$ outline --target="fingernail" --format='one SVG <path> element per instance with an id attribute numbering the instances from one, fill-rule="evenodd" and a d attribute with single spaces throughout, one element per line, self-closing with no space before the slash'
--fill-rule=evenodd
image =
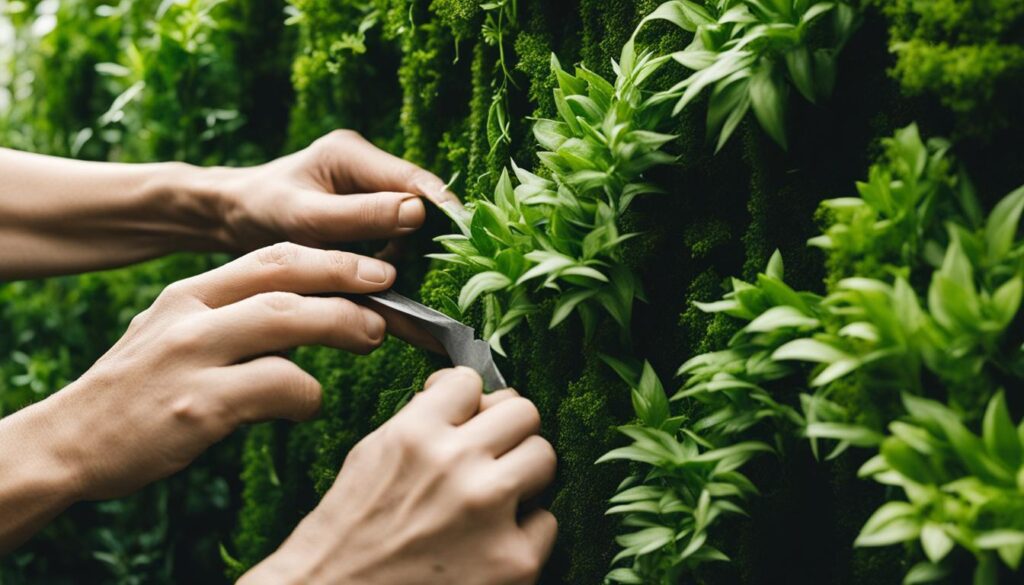
<path id="1" fill-rule="evenodd" d="M 361 258 L 358 264 L 357 275 L 360 280 L 372 284 L 382 284 L 388 281 L 390 270 L 394 269 L 389 265 L 379 261 L 366 258 Z"/>
<path id="2" fill-rule="evenodd" d="M 398 221 L 399 227 L 404 229 L 417 228 L 422 225 L 424 213 L 422 202 L 418 197 L 413 197 L 402 202 L 399 209 Z"/>
<path id="3" fill-rule="evenodd" d="M 373 311 L 365 308 L 363 312 L 364 317 L 366 332 L 369 338 L 374 341 L 382 339 L 385 333 L 386 328 L 386 324 L 383 318 Z"/>

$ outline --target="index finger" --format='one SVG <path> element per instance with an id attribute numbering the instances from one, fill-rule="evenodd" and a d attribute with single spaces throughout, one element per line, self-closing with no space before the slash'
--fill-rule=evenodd
<path id="1" fill-rule="evenodd" d="M 445 182 L 435 175 L 410 162 L 382 150 L 355 132 L 337 131 L 321 139 L 332 163 L 329 169 L 336 191 L 381 192 L 403 192 L 415 194 L 425 197 L 439 207 L 455 206 L 461 208 L 461 203 L 456 195 L 449 191 Z"/>
<path id="2" fill-rule="evenodd" d="M 332 292 L 363 293 L 378 292 L 389 289 L 393 285 L 396 275 L 396 268 L 383 261 L 350 253 L 309 248 L 289 243 L 281 243 L 253 252 L 214 270 L 182 281 L 183 288 L 211 308 L 222 307 L 259 294 L 269 292 L 287 292 L 306 295 Z"/>

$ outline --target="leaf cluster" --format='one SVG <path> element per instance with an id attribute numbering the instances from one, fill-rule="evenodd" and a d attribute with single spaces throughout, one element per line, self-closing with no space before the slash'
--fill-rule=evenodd
<path id="1" fill-rule="evenodd" d="M 642 429 L 663 429 L 722 450 L 770 430 L 778 443 L 789 433 L 807 438 L 816 457 L 823 443 L 833 445 L 827 457 L 836 458 L 852 446 L 882 450 L 863 474 L 904 489 L 910 502 L 889 502 L 869 521 L 857 545 L 872 546 L 921 539 L 930 561 L 910 571 L 908 583 L 929 582 L 947 573 L 941 561 L 956 543 L 978 556 L 978 583 L 994 583 L 996 554 L 1012 569 L 1018 568 L 1024 543 L 1018 551 L 1019 507 L 1022 484 L 1020 435 L 1013 426 L 996 380 L 1024 377 L 1024 352 L 1010 329 L 1019 314 L 1024 286 L 1024 239 L 1017 237 L 1024 205 L 1024 187 L 1010 193 L 984 218 L 970 185 L 941 142 L 924 143 L 913 126 L 899 130 L 887 143 L 884 156 L 871 170 L 869 181 L 858 185 L 861 197 L 827 201 L 822 204 L 833 224 L 810 242 L 843 260 L 832 265 L 851 271 L 835 275 L 825 296 L 795 290 L 785 284 L 783 260 L 777 252 L 753 283 L 733 279 L 731 292 L 718 302 L 697 304 L 705 312 L 725 314 L 744 323 L 724 349 L 694 357 L 680 368 L 684 386 L 665 405 L 685 401 L 695 415 L 685 420 L 664 416 L 650 384 L 636 386 L 634 398 Z M 959 420 L 974 418 L 987 401 L 983 438 L 973 437 Z M 631 459 L 653 465 L 659 460 L 627 446 Z M 636 440 L 642 434 L 631 427 L 629 434 Z M 856 272 L 870 266 L 870 275 Z"/>
<path id="2" fill-rule="evenodd" d="M 485 295 L 485 334 L 495 349 L 502 352 L 500 339 L 537 308 L 534 297 L 543 290 L 559 293 L 550 326 L 554 327 L 577 310 L 588 332 L 594 330 L 601 308 L 612 317 L 624 333 L 629 327 L 634 299 L 643 295 L 637 278 L 618 256 L 619 245 L 633 235 L 619 233 L 619 220 L 636 196 L 660 191 L 641 179 L 650 167 L 675 160 L 661 148 L 674 137 L 652 131 L 661 117 L 643 102 L 642 86 L 666 61 L 649 54 L 626 54 L 616 66 L 617 77 L 615 85 L 582 66 L 573 73 L 565 71 L 552 55 L 552 69 L 559 83 L 554 92 L 559 118 L 538 120 L 533 130 L 543 151 L 537 153 L 543 168 L 539 175 L 513 165 L 515 183 L 506 170 L 498 181 L 493 201 L 481 200 L 470 204 L 468 212 L 452 214 L 460 233 L 437 238 L 447 251 L 432 257 L 470 268 L 476 274 L 464 285 L 458 303 L 463 312 Z"/>
<path id="3" fill-rule="evenodd" d="M 974 580 L 975 585 L 997 584 L 999 560 L 1012 570 L 1018 569 L 1024 556 L 1024 422 L 1013 424 L 1004 395 L 1001 391 L 990 400 L 983 419 L 980 436 L 970 431 L 955 412 L 941 403 L 907 394 L 902 397 L 908 416 L 889 425 L 889 434 L 881 444 L 880 452 L 861 467 L 860 475 L 899 489 L 906 494 L 907 501 L 891 501 L 879 508 L 865 524 L 855 543 L 859 546 L 883 546 L 918 541 L 927 559 L 912 567 L 904 583 L 925 583 L 939 580 L 950 574 L 949 555 L 957 544 L 970 552 L 978 559 Z"/>
<path id="4" fill-rule="evenodd" d="M 694 35 L 691 44 L 683 50 L 672 53 L 671 58 L 693 72 L 689 77 L 655 96 L 652 100 L 675 102 L 674 113 L 678 113 L 706 90 L 710 90 L 707 123 L 709 137 L 717 135 L 717 149 L 721 149 L 751 109 L 761 126 L 783 149 L 787 147 L 786 112 L 791 86 L 813 104 L 829 97 L 835 84 L 838 54 L 856 27 L 857 13 L 851 5 L 839 0 L 669 0 L 644 20 L 666 20 Z"/>
<path id="5" fill-rule="evenodd" d="M 605 578 L 608 583 L 676 583 L 679 575 L 704 563 L 729 560 L 725 554 L 709 542 L 711 529 L 722 516 L 746 514 L 738 504 L 758 490 L 738 469 L 758 453 L 772 451 L 768 445 L 755 441 L 718 446 L 684 426 L 684 416 L 670 416 L 670 405 L 663 386 L 649 363 L 645 363 L 639 376 L 625 363 L 606 357 L 606 361 L 633 386 L 632 397 L 639 424 L 622 426 L 619 430 L 632 440 L 629 445 L 615 449 L 600 458 L 597 462 L 626 461 L 639 465 L 640 471 L 624 480 L 611 500 L 607 514 L 623 515 L 623 526 L 629 530 L 615 539 L 622 549 L 613 560 L 614 567 Z"/>

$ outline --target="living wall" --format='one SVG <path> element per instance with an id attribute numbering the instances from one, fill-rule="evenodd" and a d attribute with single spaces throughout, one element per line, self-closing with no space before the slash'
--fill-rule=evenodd
<path id="1" fill-rule="evenodd" d="M 206 164 L 249 164 L 301 146 L 334 127 L 348 127 L 445 177 L 474 205 L 469 217 L 434 217 L 400 263 L 400 289 L 479 327 L 502 353 L 501 367 L 513 384 L 537 403 L 561 460 L 558 480 L 546 497 L 561 523 L 559 543 L 542 583 L 779 583 L 832 583 L 969 582 L 1014 582 L 1024 540 L 1018 423 L 1024 411 L 1019 389 L 1020 195 L 995 205 L 1024 182 L 1021 104 L 1024 7 L 1011 0 L 816 2 L 808 0 L 609 1 L 605 0 L 295 0 L 291 2 L 77 0 L 0 3 L 0 139 L 5 145 L 56 154 L 126 161 L 175 158 Z M 392 414 L 442 361 L 393 340 L 367 358 L 308 347 L 294 356 L 325 384 L 324 416 L 312 424 L 260 424 L 215 449 L 191 470 L 126 501 L 77 508 L 0 567 L 0 582 L 112 582 L 211 582 L 235 576 L 270 552 L 330 485 L 349 447 Z M 133 269 L 0 287 L 0 415 L 42 397 L 84 370 L 166 283 L 222 260 L 176 256 Z"/>

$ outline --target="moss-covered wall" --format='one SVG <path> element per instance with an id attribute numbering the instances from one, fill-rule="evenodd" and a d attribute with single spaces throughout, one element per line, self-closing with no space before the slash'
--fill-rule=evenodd
<path id="1" fill-rule="evenodd" d="M 558 480 L 547 496 L 561 524 L 560 542 L 542 583 L 600 583 L 614 552 L 615 523 L 602 513 L 626 469 L 592 463 L 619 440 L 612 429 L 631 417 L 627 388 L 596 358 L 599 351 L 624 352 L 651 360 L 662 374 L 669 374 L 686 358 L 723 343 L 730 325 L 697 312 L 690 303 L 719 297 L 727 275 L 753 276 L 777 247 L 785 253 L 790 284 L 817 290 L 824 275 L 820 254 L 804 245 L 815 230 L 815 210 L 822 199 L 849 194 L 877 151 L 877 139 L 914 119 L 931 135 L 964 135 L 963 157 L 989 152 L 1013 133 L 1011 123 L 987 129 L 983 142 L 971 143 L 977 129 L 945 111 L 934 98 L 910 98 L 886 72 L 895 65 L 889 50 L 889 21 L 871 8 L 844 54 L 834 99 L 817 107 L 794 100 L 791 148 L 784 153 L 749 119 L 734 140 L 717 156 L 705 139 L 703 107 L 689 108 L 674 124 L 679 164 L 656 171 L 654 180 L 669 192 L 640 201 L 625 221 L 646 235 L 628 244 L 628 260 L 642 275 L 649 301 L 637 308 L 631 348 L 622 348 L 613 333 L 586 343 L 574 320 L 549 332 L 546 315 L 532 319 L 505 343 L 509 357 L 501 365 L 514 385 L 537 403 L 544 417 L 544 433 L 558 449 L 561 463 Z M 373 138 L 443 175 L 460 174 L 455 189 L 469 198 L 489 195 L 509 154 L 521 165 L 535 165 L 528 115 L 553 115 L 549 54 L 554 51 L 564 63 L 581 62 L 605 76 L 637 22 L 656 6 L 656 2 L 620 0 L 520 1 L 518 20 L 505 31 L 506 58 L 517 82 L 511 90 L 512 146 L 490 150 L 486 120 L 492 94 L 501 77 L 498 48 L 481 39 L 482 12 L 472 0 L 379 0 L 379 24 L 369 32 L 367 54 L 343 54 L 316 71 L 308 64 L 325 56 L 320 48 L 338 34 L 330 17 L 306 22 L 295 73 L 298 93 L 292 128 L 298 142 L 348 120 Z M 329 485 L 350 446 L 391 412 L 439 364 L 397 342 L 390 342 L 371 357 L 355 359 L 327 350 L 303 350 L 298 359 L 325 382 L 327 398 L 323 420 L 306 427 L 270 426 L 253 431 L 247 445 L 245 498 L 233 551 L 246 566 L 262 558 Z M 736 560 L 704 577 L 712 583 L 898 583 L 907 569 L 897 551 L 853 551 L 850 543 L 883 494 L 878 488 L 855 480 L 856 460 L 817 465 L 805 448 L 798 446 L 782 460 L 760 460 L 752 474 L 765 493 L 752 505 L 751 519 L 733 521 L 726 549 Z M 440 308 L 459 291 L 460 275 L 413 259 L 402 265 L 403 289 Z M 689 42 L 675 27 L 654 25 L 642 38 L 665 52 Z M 310 15 L 356 13 L 361 3 L 309 0 L 295 3 Z M 1019 177 L 1012 160 L 1001 160 L 998 170 L 987 164 L 997 193 Z M 684 74 L 678 69 L 662 73 L 666 84 Z M 423 236 L 415 252 L 431 248 Z M 325 117 L 324 103 L 336 106 Z"/>
<path id="2" fill-rule="evenodd" d="M 639 20 L 657 6 L 656 0 L 518 0 L 518 17 L 502 27 L 505 66 L 513 73 L 507 99 L 510 142 L 502 141 L 488 115 L 502 78 L 499 47 L 484 37 L 487 16 L 477 0 L 294 0 L 283 2 L 229 1 L 212 13 L 219 28 L 206 38 L 192 78 L 182 77 L 181 53 L 153 48 L 155 1 L 124 1 L 120 21 L 97 17 L 100 0 L 67 0 L 54 33 L 33 37 L 37 1 L 12 16 L 20 32 L 12 66 L 0 47 L 0 66 L 33 73 L 35 82 L 0 77 L 0 87 L 36 88 L 0 114 L 0 139 L 5 145 L 64 155 L 125 160 L 180 158 L 213 164 L 252 163 L 302 146 L 335 127 L 355 128 L 382 146 L 455 180 L 454 189 L 469 199 L 487 196 L 510 157 L 526 168 L 537 165 L 530 117 L 554 115 L 550 54 L 610 77 L 614 60 Z M 999 195 L 1018 185 L 1024 173 L 1020 110 L 1022 13 L 1020 0 L 873 0 L 866 3 L 863 22 L 842 54 L 835 97 L 817 106 L 791 99 L 790 149 L 782 152 L 750 118 L 718 155 L 705 135 L 705 105 L 700 101 L 672 121 L 678 164 L 657 168 L 649 178 L 668 192 L 639 200 L 624 219 L 624 230 L 644 232 L 626 245 L 625 256 L 642 277 L 648 300 L 635 308 L 631 346 L 623 346 L 612 326 L 587 342 L 575 317 L 551 331 L 543 311 L 508 337 L 502 369 L 513 384 L 537 403 L 561 460 L 558 480 L 546 497 L 562 524 L 558 546 L 542 583 L 601 583 L 615 550 L 616 521 L 603 513 L 627 468 L 593 461 L 622 440 L 613 429 L 633 417 L 627 388 L 597 357 L 600 351 L 649 359 L 665 381 L 686 358 L 722 346 L 734 327 L 725 319 L 698 312 L 691 302 L 719 298 L 730 275 L 753 276 L 777 247 L 786 256 L 787 280 L 797 288 L 822 290 L 823 258 L 804 244 L 816 231 L 815 210 L 822 199 L 850 194 L 878 151 L 878 139 L 915 120 L 926 136 L 948 136 L 983 194 Z M 133 571 L 152 582 L 204 582 L 214 565 L 217 540 L 225 544 L 232 576 L 269 554 L 329 487 L 351 446 L 390 415 L 443 362 L 393 340 L 367 358 L 314 348 L 298 351 L 295 358 L 325 384 L 324 416 L 312 424 L 262 424 L 214 450 L 191 471 L 127 503 L 76 509 L 33 545 L 0 566 L 2 582 L 132 582 Z M 696 577 L 705 583 L 889 584 L 901 581 L 907 561 L 899 548 L 853 550 L 851 541 L 883 496 L 878 486 L 855 479 L 857 456 L 816 464 L 804 444 L 793 443 L 780 458 L 761 457 L 748 470 L 763 493 L 749 504 L 750 518 L 731 520 L 717 536 L 734 560 Z M 131 270 L 47 282 L 0 285 L 2 326 L 23 334 L 0 338 L 0 416 L 55 390 L 81 372 L 165 283 L 213 265 L 207 260 L 178 257 Z M 452 229 L 439 214 L 406 250 L 398 288 L 436 307 L 449 307 L 466 276 L 423 261 L 433 235 Z M 109 127 L 96 123 L 127 82 L 97 74 L 97 62 L 126 62 L 128 45 L 148 46 L 153 95 L 130 105 L 127 122 Z M 665 53 L 690 41 L 674 26 L 653 23 L 639 39 Z M 243 122 L 194 141 L 209 109 L 226 108 L 241 112 Z M 668 66 L 658 74 L 661 86 L 680 80 L 686 71 Z M 101 571 L 96 551 L 116 553 Z M 75 142 L 84 128 L 95 131 L 90 141 Z"/>

